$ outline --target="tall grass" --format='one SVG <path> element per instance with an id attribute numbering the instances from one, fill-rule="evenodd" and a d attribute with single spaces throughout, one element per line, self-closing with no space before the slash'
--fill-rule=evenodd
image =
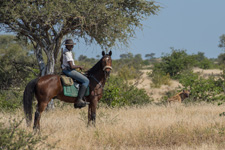
<path id="1" fill-rule="evenodd" d="M 116 150 L 120 149 L 125 150 L 129 149 L 134 150 L 138 149 L 171 150 L 177 150 L 196 149 L 209 150 L 224 149 L 225 145 L 225 118 L 218 115 L 225 110 L 225 105 L 219 106 L 209 104 L 200 104 L 187 106 L 182 105 L 162 106 L 158 106 L 150 105 L 139 108 L 132 107 L 132 108 L 109 109 L 101 107 L 97 111 L 97 118 L 96 127 L 87 127 L 87 107 L 80 110 L 76 110 L 69 106 L 64 107 L 63 109 L 57 108 L 54 111 L 46 112 L 42 115 L 41 122 L 41 134 L 49 135 L 46 142 L 50 144 L 56 144 L 56 149 L 70 150 L 79 149 L 87 150 L 91 149 L 95 150 Z M 6 120 L 12 115 L 8 114 L 0 114 L 0 118 Z M 26 129 L 25 121 L 21 124 L 21 128 Z M 23 115 L 21 110 L 16 114 L 21 114 L 21 119 Z"/>

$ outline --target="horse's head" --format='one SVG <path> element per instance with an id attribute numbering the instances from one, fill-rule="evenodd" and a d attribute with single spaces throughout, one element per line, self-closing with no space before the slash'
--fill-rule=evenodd
<path id="1" fill-rule="evenodd" d="M 102 60 L 102 62 L 103 70 L 105 74 L 106 77 L 109 77 L 110 73 L 112 69 L 112 61 L 111 57 L 112 53 L 111 51 L 107 54 L 106 55 L 104 51 L 102 51 L 102 57 L 103 55 Z"/>

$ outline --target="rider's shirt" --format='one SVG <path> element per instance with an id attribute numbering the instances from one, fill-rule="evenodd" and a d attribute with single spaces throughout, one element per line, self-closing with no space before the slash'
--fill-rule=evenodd
<path id="1" fill-rule="evenodd" d="M 73 65 L 75 65 L 73 57 L 72 51 L 70 51 L 66 48 L 64 48 L 63 53 L 63 63 L 61 67 L 63 68 L 61 69 L 65 69 L 70 68 L 70 66 L 68 62 L 68 61 L 72 61 Z"/>

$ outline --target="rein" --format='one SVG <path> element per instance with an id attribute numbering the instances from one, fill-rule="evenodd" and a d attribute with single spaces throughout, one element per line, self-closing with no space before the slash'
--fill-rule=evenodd
<path id="1" fill-rule="evenodd" d="M 100 81 L 98 81 L 92 74 L 88 76 L 92 78 L 100 85 L 100 88 L 101 86 L 104 90 L 104 85 L 103 87 Z"/>
<path id="2" fill-rule="evenodd" d="M 101 87 L 104 91 L 104 87 L 99 80 L 98 80 L 91 74 L 88 76 L 92 78 L 100 85 L 100 89 Z M 105 70 L 106 69 L 111 69 L 112 71 L 112 67 L 110 66 L 105 66 L 103 69 L 104 72 Z M 105 79 L 107 79 L 106 76 Z"/>

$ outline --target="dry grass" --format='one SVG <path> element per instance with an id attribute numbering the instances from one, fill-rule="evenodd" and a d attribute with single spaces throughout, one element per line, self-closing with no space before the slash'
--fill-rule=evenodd
<path id="1" fill-rule="evenodd" d="M 49 135 L 47 143 L 52 144 L 56 143 L 56 149 L 69 150 L 73 150 L 77 149 L 82 150 L 119 150 L 117 149 L 126 150 L 135 150 L 139 149 L 143 150 L 147 149 L 162 150 L 193 150 L 191 149 L 209 150 L 224 149 L 225 145 L 225 118 L 218 115 L 225 110 L 225 106 L 219 106 L 208 104 L 200 104 L 194 106 L 174 105 L 166 107 L 164 106 L 157 106 L 151 105 L 140 108 L 127 108 L 115 109 L 99 108 L 97 112 L 97 118 L 96 127 L 87 127 L 87 108 L 80 110 L 76 110 L 69 106 L 64 109 L 57 108 L 53 111 L 47 112 L 44 113 L 41 120 L 41 135 Z M 6 114 L 0 113 L 0 118 L 6 121 L 10 118 L 10 114 Z M 18 111 L 17 114 L 12 117 L 22 118 L 23 114 L 22 111 Z M 25 120 L 21 128 L 26 128 Z"/>

